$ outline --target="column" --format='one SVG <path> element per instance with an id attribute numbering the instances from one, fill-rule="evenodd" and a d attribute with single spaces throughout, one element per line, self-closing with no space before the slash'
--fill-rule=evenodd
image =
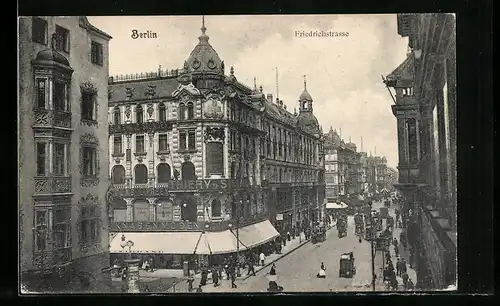
<path id="1" fill-rule="evenodd" d="M 156 198 L 146 198 L 149 204 L 149 221 L 153 222 L 156 221 Z"/>
<path id="2" fill-rule="evenodd" d="M 133 203 L 134 199 L 132 198 L 124 198 L 124 199 L 126 202 L 127 208 L 127 212 L 126 221 L 129 222 L 133 222 L 134 220 L 133 211 Z"/>
<path id="3" fill-rule="evenodd" d="M 131 141 L 132 135 L 127 133 L 126 138 L 126 148 L 125 152 L 126 156 L 125 171 L 126 169 L 125 176 L 125 181 L 127 186 L 131 187 L 132 185 L 132 171 L 131 166 L 132 168 L 131 155 Z"/>

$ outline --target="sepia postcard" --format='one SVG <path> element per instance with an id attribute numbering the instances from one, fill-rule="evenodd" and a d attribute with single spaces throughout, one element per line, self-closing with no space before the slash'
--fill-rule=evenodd
<path id="1" fill-rule="evenodd" d="M 269 293 L 328 292 L 409 292 L 457 290 L 456 71 L 455 14 L 435 13 L 431 14 L 335 15 L 78 16 L 26 16 L 18 18 L 19 226 L 19 289 L 21 294 L 80 293 Z"/>

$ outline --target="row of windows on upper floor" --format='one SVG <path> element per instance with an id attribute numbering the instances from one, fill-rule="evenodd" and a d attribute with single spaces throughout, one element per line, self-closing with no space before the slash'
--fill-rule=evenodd
<path id="1" fill-rule="evenodd" d="M 178 150 L 196 150 L 196 130 L 192 129 L 185 130 L 178 130 Z M 136 134 L 132 136 L 135 138 L 135 145 L 133 148 L 135 153 L 147 153 L 146 140 L 146 136 L 144 135 Z M 158 136 L 158 152 L 169 152 L 170 150 L 168 134 L 166 133 L 159 133 Z M 113 149 L 112 153 L 117 155 L 124 154 L 123 135 L 113 135 Z"/>
<path id="2" fill-rule="evenodd" d="M 194 105 L 191 101 L 187 103 L 179 103 L 178 110 L 178 120 L 190 120 L 195 119 Z M 131 122 L 141 123 L 145 122 L 145 117 L 146 117 L 144 108 L 140 105 L 135 105 L 135 116 L 134 120 L 129 120 Z M 127 120 L 123 120 L 123 113 L 120 107 L 117 106 L 113 108 L 113 118 L 112 123 L 116 125 L 124 124 Z M 166 107 L 164 103 L 158 103 L 158 120 L 163 122 L 167 121 L 167 111 Z M 153 112 L 149 112 L 149 118 L 153 120 Z M 126 117 L 132 118 L 132 114 Z"/>
<path id="3" fill-rule="evenodd" d="M 72 104 L 70 92 L 71 82 L 51 77 L 35 77 L 36 95 L 36 99 L 35 110 L 52 110 L 70 113 Z M 97 101 L 98 93 L 95 88 L 82 86 L 81 89 L 81 97 L 80 101 L 81 119 L 92 121 L 97 121 L 98 116 Z"/>
<path id="4" fill-rule="evenodd" d="M 55 28 L 55 32 L 52 37 L 54 45 L 54 48 L 58 51 L 68 54 L 70 53 L 70 40 L 71 34 L 70 30 L 56 24 Z M 44 19 L 40 17 L 32 17 L 32 41 L 39 44 L 46 45 L 48 44 L 48 22 Z M 103 66 L 104 61 L 103 50 L 103 45 L 95 41 L 91 41 L 90 48 L 90 59 L 92 63 L 99 66 Z M 81 43 L 80 41 L 77 43 Z"/>
<path id="5" fill-rule="evenodd" d="M 35 154 L 36 176 L 69 176 L 71 173 L 71 156 L 70 145 L 69 143 L 53 141 L 37 140 L 35 143 Z M 98 146 L 93 144 L 84 144 L 81 148 L 80 162 L 82 166 L 82 178 L 95 178 L 98 174 L 99 165 Z"/>

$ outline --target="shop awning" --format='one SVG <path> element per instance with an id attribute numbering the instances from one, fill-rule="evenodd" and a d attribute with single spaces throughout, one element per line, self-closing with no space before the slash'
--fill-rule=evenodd
<path id="1" fill-rule="evenodd" d="M 218 232 L 206 232 L 203 235 L 206 240 L 207 244 L 207 249 L 201 250 L 197 250 L 195 254 L 218 254 L 231 253 L 236 252 L 238 248 L 237 243 L 236 236 L 229 230 Z M 240 241 L 239 246 L 240 251 L 247 249 Z"/>
<path id="2" fill-rule="evenodd" d="M 234 235 L 237 235 L 240 241 L 244 246 L 248 248 L 252 248 L 266 243 L 272 240 L 280 235 L 270 222 L 268 219 L 264 221 L 260 222 L 243 227 L 239 228 L 238 231 L 234 229 L 232 231 Z"/>
<path id="3" fill-rule="evenodd" d="M 124 235 L 126 241 L 131 241 L 135 244 L 130 248 L 130 253 L 138 253 L 142 254 L 146 253 L 161 254 L 193 254 L 196 248 L 204 251 L 209 247 L 206 247 L 202 239 L 202 232 L 127 232 L 125 233 L 117 233 L 110 243 L 110 253 L 114 254 L 119 253 L 128 253 L 129 249 L 126 245 L 124 248 L 121 247 L 122 235 Z"/>
<path id="4" fill-rule="evenodd" d="M 343 203 L 344 202 L 339 203 L 335 203 L 329 202 L 326 205 L 326 209 L 344 209 L 348 207 L 347 204 Z"/>

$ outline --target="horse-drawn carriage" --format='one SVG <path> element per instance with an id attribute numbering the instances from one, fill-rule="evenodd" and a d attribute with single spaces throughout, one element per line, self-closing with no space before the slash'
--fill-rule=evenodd
<path id="1" fill-rule="evenodd" d="M 318 226 L 314 228 L 313 231 L 311 239 L 312 243 L 314 243 L 321 242 L 326 240 L 326 230 L 324 226 Z"/>
<path id="2" fill-rule="evenodd" d="M 337 224 L 338 238 L 343 238 L 341 237 L 347 236 L 347 224 L 346 220 L 340 218 L 337 220 Z"/>
<path id="3" fill-rule="evenodd" d="M 358 236 L 362 236 L 364 232 L 364 228 L 365 228 L 363 215 L 360 213 L 359 213 L 354 216 L 355 226 L 355 234 Z"/>
<path id="4" fill-rule="evenodd" d="M 340 260 L 339 271 L 339 277 L 342 277 L 351 278 L 355 275 L 356 271 L 354 263 L 354 259 L 353 252 L 348 252 L 350 253 L 345 253 L 341 254 Z"/>

